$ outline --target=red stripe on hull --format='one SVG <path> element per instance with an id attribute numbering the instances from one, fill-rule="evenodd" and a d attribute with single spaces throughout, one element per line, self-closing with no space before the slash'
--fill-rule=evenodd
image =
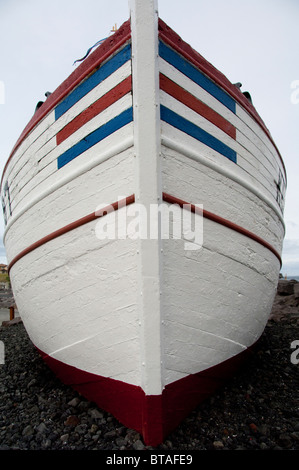
<path id="1" fill-rule="evenodd" d="M 77 116 L 62 129 L 56 136 L 58 145 L 66 139 L 72 134 L 89 121 L 94 117 L 99 114 L 114 103 L 131 91 L 132 87 L 132 80 L 130 75 L 123 81 L 103 96 L 96 101 L 90 106 L 82 112 Z"/>
<path id="2" fill-rule="evenodd" d="M 217 223 L 227 227 L 255 241 L 265 247 L 269 250 L 276 256 L 282 266 L 282 261 L 280 255 L 275 248 L 266 241 L 260 237 L 246 229 L 228 220 L 206 210 L 198 208 L 196 205 L 189 203 L 169 194 L 163 192 L 163 200 L 171 204 L 177 204 L 181 207 L 185 206 L 186 210 L 189 207 L 192 213 L 197 213 L 203 217 L 213 221 Z"/>
<path id="3" fill-rule="evenodd" d="M 211 395 L 230 378 L 234 375 L 252 351 L 252 346 L 234 357 L 204 371 L 185 377 L 166 386 L 161 395 L 149 396 L 145 394 L 141 387 L 129 384 L 109 378 L 100 376 L 81 370 L 57 360 L 38 350 L 45 362 L 63 383 L 72 387 L 87 399 L 93 402 L 100 408 L 112 414 L 124 425 L 139 432 L 142 436 L 146 445 L 157 446 L 169 435 L 194 408 Z"/>
<path id="4" fill-rule="evenodd" d="M 106 207 L 81 218 L 57 230 L 38 240 L 34 243 L 22 251 L 9 263 L 8 268 L 8 273 L 16 262 L 29 253 L 33 251 L 37 248 L 50 241 L 58 237 L 92 221 L 98 218 L 106 215 L 113 210 L 117 210 L 121 208 L 131 204 L 135 202 L 135 196 L 134 194 L 122 200 L 117 201 Z"/>
<path id="5" fill-rule="evenodd" d="M 208 120 L 234 139 L 236 139 L 236 131 L 235 127 L 220 115 L 204 103 L 188 92 L 171 80 L 162 74 L 160 74 L 160 88 L 167 93 L 188 107 Z"/>
<path id="6" fill-rule="evenodd" d="M 135 202 L 135 196 L 134 194 L 122 200 L 115 202 L 99 211 L 94 212 L 63 227 L 49 234 L 23 250 L 8 264 L 8 273 L 16 262 L 29 253 L 46 243 L 80 226 L 90 222 L 109 213 L 112 210 L 117 210 L 122 207 L 129 205 Z M 190 209 L 192 212 L 200 214 L 204 217 L 238 232 L 262 245 L 272 252 L 278 259 L 282 266 L 282 261 L 278 252 L 268 242 L 244 228 L 232 222 L 206 210 L 199 209 L 196 205 L 189 203 L 166 193 L 162 193 L 163 200 L 171 204 L 177 204 L 181 207 Z"/>

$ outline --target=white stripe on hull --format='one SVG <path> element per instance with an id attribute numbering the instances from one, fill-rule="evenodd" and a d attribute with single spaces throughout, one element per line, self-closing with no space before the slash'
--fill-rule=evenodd
<path id="1" fill-rule="evenodd" d="M 19 200 L 20 202 L 30 189 L 28 185 L 32 182 L 32 177 L 42 175 L 43 170 L 56 159 L 58 155 L 72 146 L 88 133 L 89 133 L 132 105 L 132 98 L 128 95 L 112 105 L 107 109 L 73 134 L 68 139 L 58 146 L 56 144 L 56 135 L 66 124 L 61 122 L 63 116 L 51 126 L 50 131 L 47 136 L 42 135 L 44 141 L 39 138 L 36 142 L 36 146 L 40 146 L 39 149 L 29 148 L 26 154 L 22 156 L 21 160 L 23 164 L 21 168 L 16 175 L 12 172 L 9 177 L 10 185 L 13 187 L 11 192 L 13 208 L 17 206 Z M 72 110 L 72 115 L 68 117 L 70 121 L 82 111 L 82 100 L 67 113 L 68 115 Z M 16 201 L 13 200 L 17 197 Z M 33 178 L 36 180 L 39 178 Z"/>
<path id="2" fill-rule="evenodd" d="M 271 196 L 275 198 L 277 189 L 275 185 L 272 175 L 269 170 L 261 166 L 260 162 L 263 157 L 257 149 L 250 149 L 256 152 L 255 155 L 249 152 L 250 146 L 244 147 L 243 146 L 245 138 L 242 143 L 238 142 L 239 137 L 241 138 L 242 134 L 237 132 L 237 140 L 235 140 L 226 134 L 204 118 L 185 106 L 163 92 L 161 92 L 161 104 L 164 104 L 174 111 L 178 114 L 184 116 L 186 119 L 200 127 L 220 140 L 237 152 L 238 166 L 260 183 Z M 181 141 L 181 138 L 176 139 Z M 248 138 L 246 142 L 248 144 Z"/>
<path id="3" fill-rule="evenodd" d="M 90 126 L 87 124 L 80 129 L 59 145 L 54 147 L 42 160 L 38 167 L 39 169 L 37 173 L 27 181 L 24 181 L 20 189 L 20 193 L 22 196 L 22 201 L 28 194 L 32 194 L 37 186 L 54 173 L 63 172 L 63 169 L 57 169 L 57 159 L 59 155 L 70 148 L 83 138 L 85 133 L 91 132 L 101 126 L 124 110 L 132 106 L 132 99 L 128 94 L 124 99 L 119 101 L 110 107 L 104 112 L 90 122 Z M 93 148 L 85 152 L 76 159 L 84 160 L 88 158 L 88 155 L 95 154 L 95 149 Z M 71 161 L 70 166 L 75 165 Z"/>
<path id="4" fill-rule="evenodd" d="M 174 81 L 176 74 L 176 82 L 185 86 L 186 89 L 232 123 L 236 127 L 237 137 L 235 140 L 228 136 L 222 131 L 202 117 L 173 98 L 164 92 L 161 92 L 161 103 L 167 106 L 178 114 L 183 116 L 191 122 L 198 125 L 226 144 L 237 152 L 238 166 L 244 170 L 244 177 L 247 178 L 253 177 L 253 181 L 259 183 L 275 200 L 277 188 L 276 184 L 278 180 L 280 164 L 277 154 L 275 159 L 270 151 L 260 141 L 256 142 L 256 137 L 244 123 L 233 113 L 218 101 L 191 81 L 185 77 L 181 81 L 181 74 L 173 68 L 172 74 L 169 74 Z M 212 150 L 208 148 L 208 153 Z M 180 141 L 181 137 L 176 140 Z"/>
<path id="5" fill-rule="evenodd" d="M 134 193 L 134 165 L 133 150 L 131 149 L 111 157 L 80 175 L 80 162 L 77 158 L 72 162 L 78 170 L 79 175 L 67 181 L 61 180 L 66 184 L 57 185 L 54 191 L 52 186 L 55 182 L 55 174 L 46 180 L 50 189 L 48 194 L 42 198 L 42 194 L 36 193 L 36 200 L 34 204 L 30 205 L 27 211 L 20 215 L 10 227 L 5 242 L 10 261 L 23 250 L 35 242 L 52 232 L 87 215 L 97 209 L 101 203 L 107 205 L 117 200 L 121 196 L 127 196 Z M 116 136 L 112 139 L 115 143 Z"/>
<path id="6" fill-rule="evenodd" d="M 234 125 L 240 134 L 240 140 L 242 135 L 247 137 L 254 145 L 256 149 L 259 149 L 267 157 L 259 164 L 264 164 L 273 170 L 276 170 L 281 163 L 277 155 L 277 152 L 274 147 L 265 134 L 249 115 L 236 102 L 236 115 L 232 112 L 215 98 L 202 88 L 200 87 L 170 64 L 169 64 L 160 57 L 160 71 L 166 76 L 196 97 Z"/>
<path id="7" fill-rule="evenodd" d="M 270 243 L 279 252 L 281 245 L 281 241 L 284 235 L 284 227 L 276 213 L 271 210 L 267 204 L 249 190 L 245 188 L 237 182 L 218 172 L 167 147 L 163 145 L 162 149 L 163 161 L 163 191 L 170 194 L 176 194 L 176 196 L 186 201 L 191 201 L 195 204 L 203 204 L 203 208 L 207 210 L 220 215 L 224 218 L 241 226 L 254 233 Z"/>

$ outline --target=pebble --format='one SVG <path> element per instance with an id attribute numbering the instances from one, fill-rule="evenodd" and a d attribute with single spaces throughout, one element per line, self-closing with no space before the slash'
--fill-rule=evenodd
<path id="1" fill-rule="evenodd" d="M 133 443 L 133 448 L 136 450 L 143 450 L 145 447 L 144 443 L 139 439 L 137 440 Z"/>
<path id="2" fill-rule="evenodd" d="M 213 447 L 216 449 L 223 449 L 224 445 L 222 441 L 217 441 L 219 440 L 213 442 Z"/>
<path id="3" fill-rule="evenodd" d="M 246 365 L 221 389 L 199 406 L 155 449 L 163 451 L 218 450 L 299 450 L 299 364 L 293 364 L 290 359 L 292 351 L 291 344 L 294 340 L 299 340 L 299 316 L 294 314 L 296 305 L 291 304 L 292 299 L 299 304 L 298 296 L 284 293 L 275 302 L 276 314 L 272 316 L 256 349 Z M 0 450 L 110 450 L 117 451 L 131 450 L 140 451 L 153 449 L 144 443 L 139 433 L 122 425 L 111 415 L 84 398 L 71 388 L 62 384 L 45 364 L 30 341 L 22 323 L 17 323 L 11 326 L 0 327 L 0 339 L 5 345 L 5 364 L 0 365 Z M 290 316 L 277 310 L 279 305 L 292 307 Z"/>

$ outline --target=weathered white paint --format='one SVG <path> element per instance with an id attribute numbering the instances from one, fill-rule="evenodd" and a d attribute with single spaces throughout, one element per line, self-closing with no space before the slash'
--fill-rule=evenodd
<path id="1" fill-rule="evenodd" d="M 275 213 L 284 228 L 284 222 L 280 208 L 278 208 L 276 200 L 270 199 L 265 192 L 263 187 L 257 183 L 253 178 L 247 175 L 245 179 L 238 166 L 226 165 L 220 164 L 222 162 L 211 159 L 203 145 L 199 143 L 198 148 L 195 148 L 195 143 L 190 141 L 192 139 L 187 137 L 186 141 L 183 140 L 184 136 L 179 141 L 169 136 L 170 132 L 165 131 L 161 137 L 162 144 L 169 149 L 171 149 L 180 154 L 182 154 L 192 160 L 197 161 L 206 167 L 209 168 L 233 181 L 237 182 L 241 186 L 248 190 L 260 199 L 275 212 Z M 163 123 L 162 130 L 164 125 L 165 128 L 170 127 L 168 124 Z"/>
<path id="2" fill-rule="evenodd" d="M 95 100 L 100 98 L 108 92 L 119 83 L 131 74 L 131 64 L 128 62 L 121 67 L 83 97 L 62 116 L 56 122 L 54 110 L 49 113 L 31 132 L 16 151 L 12 159 L 9 163 L 5 173 L 11 182 L 18 176 L 20 171 L 24 169 L 23 177 L 31 166 L 39 163 L 39 158 L 45 157 L 49 150 L 44 145 L 50 146 L 51 150 L 55 145 L 55 135 L 69 122 L 92 104 Z M 37 153 L 41 148 L 41 154 Z M 18 180 L 14 182 L 17 184 Z"/>
<path id="3" fill-rule="evenodd" d="M 257 148 L 260 148 L 267 157 L 271 165 L 275 168 L 275 162 L 273 162 L 273 158 L 279 166 L 281 163 L 276 150 L 269 138 L 251 116 L 236 102 L 236 114 L 233 113 L 215 98 L 171 65 L 160 58 L 160 71 L 169 78 L 177 83 L 196 97 L 208 105 L 224 118 L 228 120 L 241 132 L 245 135 L 255 144 Z"/>
<path id="4" fill-rule="evenodd" d="M 236 108 L 236 113 L 244 123 L 246 123 L 250 130 L 258 137 L 259 141 L 259 145 L 266 146 L 270 152 L 275 161 L 277 165 L 281 166 L 281 162 L 276 149 L 273 144 L 255 120 L 238 104 Z M 270 162 L 272 157 L 269 157 Z"/>
<path id="5" fill-rule="evenodd" d="M 44 177 L 44 173 L 48 171 L 48 167 L 53 163 L 53 171 L 57 171 L 57 165 L 56 161 L 59 155 L 70 148 L 82 139 L 88 134 L 101 126 L 125 110 L 132 106 L 132 96 L 129 94 L 124 97 L 112 105 L 68 137 L 68 138 L 59 145 L 56 145 L 56 135 L 49 141 L 49 145 L 44 146 L 34 154 L 35 163 L 33 163 L 30 170 L 22 177 L 22 171 L 17 179 L 9 184 L 12 188 L 11 193 L 13 202 L 15 192 L 17 192 L 19 199 L 25 197 Z"/>
<path id="6" fill-rule="evenodd" d="M 66 173 L 70 171 L 70 168 L 76 166 L 77 162 L 72 161 L 68 163 L 67 168 L 57 169 L 57 159 L 62 153 L 70 148 L 85 137 L 86 135 L 95 130 L 125 110 L 132 106 L 132 99 L 130 95 L 126 95 L 123 99 L 119 100 L 82 127 L 59 145 L 54 147 L 52 151 L 47 154 L 33 171 L 31 175 L 27 173 L 28 179 L 21 184 L 20 185 L 20 196 L 22 196 L 22 201 L 28 194 L 32 194 L 35 188 L 53 173 Z M 94 149 L 89 149 L 74 159 L 81 162 L 86 160 L 90 154 L 94 155 Z M 95 145 L 98 147 L 103 146 L 102 141 Z M 40 154 L 41 155 L 38 151 L 38 159 Z"/>
<path id="7" fill-rule="evenodd" d="M 86 371 L 140 386 L 148 395 L 159 395 L 166 384 L 222 362 L 253 344 L 262 332 L 270 312 L 279 271 L 279 261 L 271 251 L 250 238 L 204 218 L 203 248 L 191 252 L 184 248 L 184 240 L 99 240 L 96 236 L 96 220 L 46 243 L 19 260 L 11 269 L 11 279 L 17 304 L 25 325 L 34 344 L 46 353 L 65 363 Z M 274 182 L 281 164 L 275 148 L 250 116 L 237 104 L 237 116 L 183 75 L 158 58 L 157 19 L 157 0 L 131 0 L 134 123 L 127 125 L 57 171 L 55 135 L 66 123 L 130 72 L 128 64 L 116 75 L 70 109 L 66 115 L 54 123 L 52 112 L 28 135 L 9 163 L 5 175 L 12 183 L 14 211 L 6 229 L 5 242 L 9 261 L 31 244 L 55 230 L 96 210 L 98 204 L 108 204 L 131 194 L 136 194 L 136 201 L 147 206 L 161 202 L 162 191 L 196 204 L 203 204 L 205 209 L 240 225 L 266 240 L 280 252 L 284 230 L 281 212 L 275 200 Z M 233 123 L 237 129 L 237 143 L 227 136 L 181 104 L 159 92 L 159 69 Z M 160 121 L 159 109 L 160 99 L 166 104 L 202 126 L 238 151 L 238 166 L 185 134 Z M 66 149 L 92 129 L 131 103 L 131 96 L 127 96 L 63 143 L 59 151 Z"/>
<path id="8" fill-rule="evenodd" d="M 272 307 L 280 266 L 274 254 L 258 243 L 228 228 L 204 218 L 203 231 L 203 248 L 194 252 L 184 250 L 183 240 L 163 240 L 163 303 L 165 362 L 165 380 L 166 384 L 211 367 L 239 353 L 254 343 L 263 331 Z M 224 117 L 237 128 L 236 141 L 202 117 L 161 90 L 160 95 L 161 103 L 211 134 L 237 152 L 237 165 L 205 145 L 166 123 L 161 123 L 163 166 L 163 191 L 194 204 L 203 204 L 204 209 L 227 219 L 254 233 L 270 243 L 277 251 L 281 252 L 284 229 L 283 217 L 276 200 L 278 173 L 284 170 L 276 150 L 269 139 L 251 117 L 237 104 L 236 115 L 186 76 L 160 58 L 160 71 Z"/>
<path id="9" fill-rule="evenodd" d="M 209 167 L 198 159 L 189 158 L 178 146 L 176 150 L 162 146 L 163 162 L 163 191 L 169 194 L 175 195 L 185 201 L 189 201 L 195 204 L 203 204 L 203 208 L 224 218 L 256 234 L 269 243 L 280 252 L 284 231 L 284 227 L 278 216 L 269 205 L 252 192 L 251 188 L 247 188 L 232 179 L 230 175 L 219 172 L 217 168 Z"/>
<path id="10" fill-rule="evenodd" d="M 132 124 L 118 131 L 111 137 L 93 147 L 94 153 L 89 154 L 89 158 L 79 164 L 77 163 L 68 171 L 56 173 L 52 172 L 51 176 L 46 180 L 47 184 L 42 187 L 38 186 L 22 200 L 22 206 L 15 211 L 9 220 L 4 233 L 4 238 L 5 240 L 10 227 L 24 214 L 32 208 L 34 212 L 34 206 L 41 201 L 45 199 L 56 191 L 86 172 L 116 155 L 128 149 L 133 146 Z M 43 203 L 47 206 L 47 200 Z"/>
<path id="11" fill-rule="evenodd" d="M 276 150 L 273 145 L 260 127 L 248 113 L 242 109 L 240 105 L 236 102 L 236 115 L 232 112 L 215 98 L 167 62 L 160 58 L 160 71 L 166 76 L 213 109 L 215 111 L 234 125 L 237 130 L 237 141 L 242 145 L 247 142 L 243 150 L 250 165 L 254 162 L 259 171 L 255 171 L 254 178 L 259 177 L 259 172 L 264 170 L 273 174 L 278 174 L 278 169 L 282 167 L 281 163 Z M 249 167 L 245 160 L 246 169 Z"/>
<path id="12" fill-rule="evenodd" d="M 101 204 L 106 206 L 134 193 L 135 186 L 134 175 L 134 160 L 132 148 L 118 154 L 85 171 L 61 185 L 52 190 L 46 197 L 39 198 L 21 215 L 15 221 L 10 227 L 5 239 L 6 248 L 10 261 L 23 250 L 32 244 L 56 230 L 65 226 L 95 211 Z"/>
<path id="13" fill-rule="evenodd" d="M 132 53 L 133 102 L 134 112 L 134 132 L 136 159 L 136 201 L 149 209 L 150 205 L 160 202 L 161 190 L 160 151 L 159 80 L 158 55 L 158 13 L 156 0 L 130 0 L 131 19 Z M 163 387 L 163 352 L 163 340 L 161 330 L 161 301 L 160 297 L 161 285 L 161 240 L 139 240 L 139 267 L 138 286 L 140 319 L 142 378 L 142 387 L 146 394 L 153 395 L 161 394 Z"/>
<path id="14" fill-rule="evenodd" d="M 19 165 L 22 166 L 22 156 L 31 145 L 34 145 L 35 141 L 55 122 L 55 114 L 53 110 L 52 110 L 39 122 L 38 126 L 35 127 L 21 143 L 13 154 L 13 158 L 8 162 L 8 165 L 5 173 L 9 174 L 10 171 L 12 171 L 14 166 L 19 162 Z"/>
<path id="15" fill-rule="evenodd" d="M 161 103 L 173 111 L 182 116 L 218 139 L 237 152 L 238 156 L 237 158 L 239 167 L 244 169 L 249 174 L 253 175 L 255 180 L 258 180 L 270 194 L 276 193 L 276 187 L 272 176 L 273 170 L 271 172 L 260 164 L 261 161 L 264 157 L 258 149 L 252 148 L 247 138 L 248 145 L 245 147 L 236 140 L 229 136 L 224 132 L 212 123 L 186 106 L 162 91 L 161 94 Z M 237 137 L 242 136 L 241 132 Z M 244 143 L 244 137 L 241 142 Z M 250 152 L 255 152 L 254 154 Z"/>
<path id="16" fill-rule="evenodd" d="M 95 236 L 96 220 L 47 243 L 19 261 L 11 270 L 15 298 L 25 325 L 34 344 L 44 352 L 65 363 L 93 373 L 125 381 L 140 386 L 140 358 L 138 311 L 136 302 L 137 264 L 136 242 L 132 240 L 100 240 Z"/>
<path id="17" fill-rule="evenodd" d="M 163 302 L 165 326 L 164 332 L 165 350 L 165 378 L 167 384 L 185 376 L 215 365 L 235 355 L 254 343 L 263 331 L 271 309 L 280 266 L 278 261 L 271 252 L 256 243 L 229 229 L 204 218 L 204 240 L 203 249 L 196 251 L 185 251 L 182 240 L 163 240 L 163 280 Z"/>

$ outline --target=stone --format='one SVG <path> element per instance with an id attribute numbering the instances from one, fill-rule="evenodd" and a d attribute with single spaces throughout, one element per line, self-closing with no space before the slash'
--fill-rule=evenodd
<path id="1" fill-rule="evenodd" d="M 65 420 L 64 424 L 65 426 L 69 426 L 73 427 L 77 426 L 80 422 L 79 418 L 75 415 L 71 415 Z"/>
<path id="2" fill-rule="evenodd" d="M 136 440 L 133 444 L 133 448 L 136 450 L 142 450 L 146 447 L 145 446 L 141 440 L 140 439 Z"/>
<path id="3" fill-rule="evenodd" d="M 287 434 L 285 433 L 283 433 L 279 435 L 279 444 L 284 448 L 290 448 L 292 445 L 292 441 L 291 437 Z"/>
<path id="4" fill-rule="evenodd" d="M 104 434 L 104 438 L 112 438 L 116 436 L 117 434 L 115 430 L 111 430 L 113 431 L 109 431 Z"/>
<path id="5" fill-rule="evenodd" d="M 92 424 L 90 428 L 90 433 L 94 434 L 95 433 L 97 432 L 98 428 L 99 427 L 95 424 Z"/>
<path id="6" fill-rule="evenodd" d="M 28 383 L 27 388 L 29 388 L 35 385 L 37 382 L 35 378 L 34 378 Z"/>
<path id="7" fill-rule="evenodd" d="M 115 442 L 118 447 L 120 447 L 125 446 L 127 442 L 126 441 L 124 438 L 120 437 L 116 439 Z"/>
<path id="8" fill-rule="evenodd" d="M 294 295 L 296 300 L 299 300 L 299 283 L 295 283 L 297 284 L 293 284 L 294 288 Z"/>
<path id="9" fill-rule="evenodd" d="M 294 283 L 286 280 L 280 280 L 278 283 L 277 290 L 277 294 L 281 296 L 291 295 L 294 294 Z"/>
<path id="10" fill-rule="evenodd" d="M 45 432 L 47 428 L 46 426 L 43 422 L 39 424 L 36 429 L 38 432 L 43 433 Z"/>
<path id="11" fill-rule="evenodd" d="M 50 448 L 52 443 L 50 439 L 46 439 L 42 441 L 42 445 L 41 443 L 43 449 L 48 449 Z"/>
<path id="12" fill-rule="evenodd" d="M 69 434 L 67 433 L 63 435 L 60 437 L 60 439 L 64 445 L 65 444 L 67 443 L 69 438 Z"/>
<path id="13" fill-rule="evenodd" d="M 256 423 L 250 423 L 249 425 L 249 429 L 250 428 L 252 432 L 256 433 L 258 429 L 256 425 L 254 424 Z"/>
<path id="14" fill-rule="evenodd" d="M 88 412 L 91 417 L 91 418 L 96 419 L 102 419 L 104 416 L 104 414 L 97 409 L 95 408 L 91 409 Z"/>
<path id="15" fill-rule="evenodd" d="M 84 435 L 86 431 L 86 425 L 84 424 L 80 424 L 75 427 L 75 432 L 76 432 L 81 435 Z"/>
<path id="16" fill-rule="evenodd" d="M 34 431 L 31 425 L 26 426 L 23 430 L 22 433 L 23 436 L 29 436 L 33 434 L 34 432 Z"/>
<path id="17" fill-rule="evenodd" d="M 223 442 L 218 440 L 217 440 L 213 442 L 213 447 L 216 449 L 222 449 L 224 446 Z"/>
<path id="18" fill-rule="evenodd" d="M 68 405 L 74 407 L 75 407 L 79 404 L 81 400 L 77 397 L 74 397 L 70 402 L 69 400 Z"/>
<path id="19" fill-rule="evenodd" d="M 269 449 L 268 448 L 268 447 L 266 443 L 264 442 L 263 441 L 260 445 L 260 449 L 263 450 Z"/>

